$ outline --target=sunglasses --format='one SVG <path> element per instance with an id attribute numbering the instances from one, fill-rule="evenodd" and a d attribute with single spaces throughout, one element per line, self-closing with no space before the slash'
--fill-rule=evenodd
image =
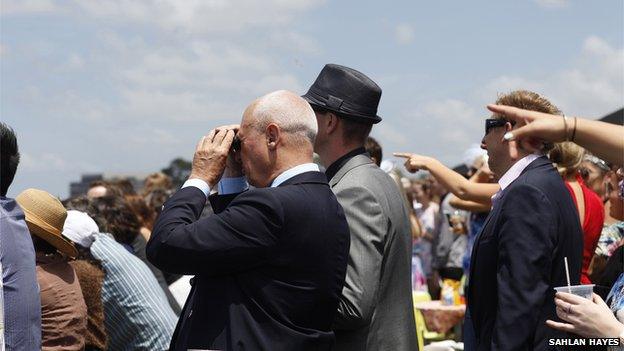
<path id="1" fill-rule="evenodd" d="M 515 125 L 515 121 L 510 121 L 500 118 L 489 118 L 485 120 L 485 135 L 487 135 L 493 128 L 505 126 L 506 123 L 508 122 L 512 124 L 512 126 Z"/>
<path id="2" fill-rule="evenodd" d="M 593 155 L 586 155 L 583 160 L 590 162 L 600 169 L 604 172 L 607 172 L 611 170 L 611 167 L 603 160 Z"/>

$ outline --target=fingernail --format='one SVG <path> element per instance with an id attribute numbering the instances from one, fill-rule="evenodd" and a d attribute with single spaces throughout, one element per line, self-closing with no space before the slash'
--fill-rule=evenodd
<path id="1" fill-rule="evenodd" d="M 503 139 L 507 141 L 509 141 L 514 140 L 514 136 L 512 132 L 506 132 L 508 133 L 504 134 Z"/>

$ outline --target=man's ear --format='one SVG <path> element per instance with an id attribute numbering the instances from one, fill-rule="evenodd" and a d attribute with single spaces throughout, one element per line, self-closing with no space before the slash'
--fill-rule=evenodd
<path id="1" fill-rule="evenodd" d="M 278 144 L 280 140 L 280 129 L 275 123 L 271 123 L 267 126 L 266 131 L 266 139 L 269 150 L 274 150 Z"/>
<path id="2" fill-rule="evenodd" d="M 334 133 L 338 128 L 340 121 L 339 117 L 334 113 L 333 112 L 329 112 L 325 114 L 326 119 L 325 124 L 326 122 L 326 131 L 328 135 Z"/>

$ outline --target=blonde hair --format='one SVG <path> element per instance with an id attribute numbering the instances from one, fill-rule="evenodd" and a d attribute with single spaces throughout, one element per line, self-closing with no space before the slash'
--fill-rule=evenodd
<path id="1" fill-rule="evenodd" d="M 143 195 L 146 195 L 155 189 L 165 189 L 167 190 L 173 188 L 171 177 L 161 172 L 156 172 L 148 175 L 144 181 Z"/>
<path id="2" fill-rule="evenodd" d="M 562 114 L 561 110 L 544 97 L 534 92 L 526 90 L 516 90 L 509 93 L 500 95 L 496 101 L 496 104 L 510 106 L 532 111 L 536 111 L 556 115 L 560 115 Z M 542 150 L 545 153 L 553 149 L 553 143 L 548 142 L 544 142 Z M 495 118 L 505 118 L 495 114 Z"/>
<path id="3" fill-rule="evenodd" d="M 572 142 L 563 142 L 559 143 L 556 143 L 548 155 L 549 159 L 554 163 L 562 177 L 566 178 L 576 173 L 581 167 L 586 153 L 585 149 Z"/>
<path id="4" fill-rule="evenodd" d="M 558 115 L 562 114 L 560 110 L 546 98 L 534 92 L 525 90 L 517 90 L 506 94 L 500 94 L 495 104 L 517 107 L 522 109 L 541 112 L 551 114 Z"/>

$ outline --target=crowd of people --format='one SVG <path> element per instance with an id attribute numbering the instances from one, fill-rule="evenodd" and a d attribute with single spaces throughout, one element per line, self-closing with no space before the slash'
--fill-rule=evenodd
<path id="1" fill-rule="evenodd" d="M 464 151 L 464 169 L 453 170 L 432 157 L 406 152 L 394 153 L 405 165 L 384 158 L 381 145 L 368 134 L 383 119 L 376 114 L 382 89 L 365 74 L 345 66 L 327 64 L 304 96 L 280 90 L 255 99 L 245 110 L 240 124 L 216 127 L 198 141 L 189 178 L 180 189 L 174 189 L 170 178 L 160 172 L 148 176 L 140 190 L 124 179 L 93 182 L 86 194 L 61 201 L 35 184 L 12 199 L 6 196 L 19 164 L 18 138 L 8 125 L 0 123 L 1 163 L 0 271 L 2 275 L 3 346 L 8 350 L 176 350 L 199 349 L 242 350 L 419 350 L 412 295 L 419 292 L 440 300 L 443 285 L 454 283 L 467 306 L 463 334 L 464 350 L 546 350 L 550 338 L 601 337 L 624 338 L 624 127 L 564 115 L 559 108 L 537 93 L 519 90 L 500 95 L 491 106 L 481 144 Z M 553 290 L 557 287 L 594 284 L 592 299 Z"/>

